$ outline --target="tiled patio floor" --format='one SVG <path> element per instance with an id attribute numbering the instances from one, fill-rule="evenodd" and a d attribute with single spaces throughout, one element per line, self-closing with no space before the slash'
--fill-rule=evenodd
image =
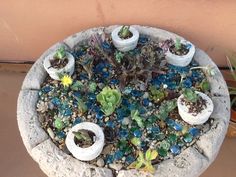
<path id="1" fill-rule="evenodd" d="M 0 176 L 5 177 L 46 177 L 41 171 L 38 166 L 31 158 L 28 154 L 23 144 L 18 130 L 16 118 L 16 103 L 21 84 L 30 65 L 12 65 L 0 64 L 0 138 L 1 142 L 0 151 L 0 157 L 1 161 L 0 166 Z M 214 163 L 213 163 L 201 177 L 231 177 L 236 176 L 236 171 L 235 166 L 236 160 L 236 139 L 232 139 L 226 138 L 218 156 Z"/>

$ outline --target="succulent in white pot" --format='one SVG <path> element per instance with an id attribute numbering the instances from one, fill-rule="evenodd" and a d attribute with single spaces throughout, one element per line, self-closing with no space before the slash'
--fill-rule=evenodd
<path id="1" fill-rule="evenodd" d="M 213 111 L 214 106 L 212 100 L 205 94 L 201 92 L 195 91 L 192 89 L 185 89 L 182 95 L 180 95 L 177 101 L 178 110 L 179 114 L 184 121 L 192 125 L 199 125 L 205 123 L 209 118 Z"/>
<path id="2" fill-rule="evenodd" d="M 137 45 L 139 37 L 139 33 L 138 30 L 131 26 L 119 26 L 113 30 L 111 35 L 112 39 L 114 45 L 119 51 L 126 52 L 130 50 L 133 50 Z"/>
<path id="3" fill-rule="evenodd" d="M 190 42 L 182 39 L 181 41 L 179 38 L 176 38 L 176 39 L 173 44 L 169 47 L 166 53 L 166 59 L 168 63 L 177 66 L 184 67 L 190 64 L 195 53 L 195 46 Z"/>
<path id="4" fill-rule="evenodd" d="M 103 149 L 104 143 L 104 135 L 103 131 L 101 127 L 94 123 L 88 122 L 84 122 L 78 124 L 71 128 L 67 135 L 65 142 L 67 149 L 71 152 L 74 157 L 80 160 L 85 161 L 89 161 L 94 159 L 99 156 Z"/>
<path id="5" fill-rule="evenodd" d="M 62 47 L 60 48 L 54 52 L 53 52 L 46 57 L 43 63 L 45 69 L 51 78 L 55 80 L 60 80 L 60 75 L 62 75 L 67 74 L 71 76 L 73 74 L 75 65 L 75 60 L 72 54 L 66 51 L 64 47 Z"/>

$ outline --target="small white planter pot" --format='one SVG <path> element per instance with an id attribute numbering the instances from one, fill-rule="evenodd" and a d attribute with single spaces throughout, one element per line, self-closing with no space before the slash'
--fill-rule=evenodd
<path id="1" fill-rule="evenodd" d="M 74 157 L 80 160 L 85 161 L 89 161 L 94 159 L 99 156 L 100 153 L 102 152 L 104 144 L 104 135 L 103 131 L 101 127 L 94 123 L 88 122 L 84 122 L 76 125 L 69 131 L 66 138 L 65 143 L 68 149 L 72 154 Z M 85 148 L 82 148 L 77 145 L 76 145 L 74 140 L 75 136 L 73 133 L 73 132 L 77 132 L 79 130 L 86 130 L 90 131 L 94 133 L 96 137 L 96 139 L 93 145 L 89 147 Z"/>
<path id="2" fill-rule="evenodd" d="M 182 95 L 178 98 L 177 102 L 178 110 L 179 114 L 184 121 L 192 125 L 197 125 L 205 123 L 209 118 L 213 111 L 214 106 L 212 101 L 206 94 L 199 92 L 196 91 L 197 94 L 205 100 L 206 100 L 206 108 L 199 113 L 200 114 L 194 115 L 190 113 L 188 108 L 185 104 L 181 102 L 181 99 L 184 98 L 184 95 Z"/>
<path id="3" fill-rule="evenodd" d="M 168 63 L 173 65 L 183 67 L 189 65 L 192 60 L 193 57 L 195 53 L 195 46 L 191 43 L 187 41 L 183 40 L 181 40 L 181 43 L 184 44 L 191 45 L 190 49 L 189 47 L 189 51 L 186 55 L 180 56 L 176 55 L 170 52 L 168 48 L 168 51 L 166 53 L 166 59 Z"/>
<path id="4" fill-rule="evenodd" d="M 58 75 L 58 74 L 62 74 L 66 73 L 70 75 L 71 76 L 73 74 L 75 65 L 75 60 L 73 56 L 73 55 L 68 52 L 66 52 L 66 56 L 68 60 L 68 61 L 67 65 L 63 68 L 59 69 L 54 69 L 56 68 L 51 67 L 50 61 L 54 59 L 53 58 L 56 52 L 54 52 L 52 53 L 46 57 L 43 64 L 45 69 L 51 78 L 55 80 L 60 80 L 59 76 Z"/>
<path id="5" fill-rule="evenodd" d="M 120 30 L 123 27 L 121 26 L 119 27 L 118 27 L 113 30 L 111 35 L 112 39 L 114 45 L 119 51 L 126 52 L 130 50 L 133 50 L 137 45 L 139 37 L 139 32 L 133 27 L 131 27 L 129 28 L 130 32 L 134 35 L 131 38 L 125 39 L 120 38 L 118 34 Z"/>

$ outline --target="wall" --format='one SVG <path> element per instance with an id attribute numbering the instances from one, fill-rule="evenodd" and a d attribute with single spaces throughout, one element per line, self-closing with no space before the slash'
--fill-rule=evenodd
<path id="1" fill-rule="evenodd" d="M 53 44 L 78 31 L 92 27 L 99 26 L 104 26 L 112 24 L 139 24 L 153 26 L 165 29 L 179 34 L 190 40 L 199 47 L 206 51 L 214 60 L 219 65 L 225 65 L 224 49 L 228 49 L 232 50 L 236 48 L 236 0 L 168 0 L 75 0 L 0 0 L 0 60 L 36 60 L 44 50 Z"/>

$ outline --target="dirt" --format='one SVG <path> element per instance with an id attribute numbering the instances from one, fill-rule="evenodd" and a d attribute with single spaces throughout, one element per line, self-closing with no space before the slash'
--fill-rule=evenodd
<path id="1" fill-rule="evenodd" d="M 96 136 L 93 132 L 85 130 L 80 130 L 79 132 L 87 133 L 90 138 L 89 140 L 78 140 L 75 136 L 74 140 L 76 145 L 80 147 L 85 148 L 92 146 L 95 142 L 95 138 Z"/>
<path id="2" fill-rule="evenodd" d="M 178 51 L 175 47 L 175 45 L 173 45 L 169 48 L 170 52 L 176 55 L 181 56 L 186 55 L 189 51 L 189 50 L 186 45 L 182 44 L 181 43 L 181 47 Z"/>
<path id="3" fill-rule="evenodd" d="M 51 60 L 50 61 L 51 66 L 49 66 L 56 69 L 60 69 L 63 68 L 68 64 L 69 60 L 67 58 L 63 59 L 53 58 L 55 59 Z"/>

